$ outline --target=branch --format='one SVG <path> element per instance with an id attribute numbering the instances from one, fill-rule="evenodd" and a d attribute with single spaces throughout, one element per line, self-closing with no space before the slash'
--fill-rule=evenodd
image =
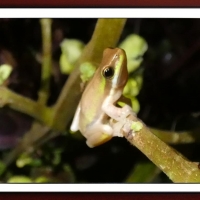
<path id="1" fill-rule="evenodd" d="M 8 106 L 13 109 L 15 110 L 26 114 L 41 122 L 42 122 L 47 125 L 51 125 L 51 122 L 52 114 L 51 108 L 44 106 L 40 103 L 38 103 L 30 99 L 15 93 L 5 87 L 1 86 L 0 87 L 0 107 Z"/>
<path id="2" fill-rule="evenodd" d="M 164 130 L 160 130 L 152 128 L 150 128 L 151 132 L 152 132 L 163 141 L 166 143 L 171 144 L 185 144 L 197 142 L 200 142 L 200 128 L 196 128 L 196 129 L 190 131 L 186 131 L 176 132 Z"/>
<path id="3" fill-rule="evenodd" d="M 125 121 L 123 130 L 123 134 L 130 143 L 135 146 L 144 154 L 159 168 L 174 182 L 189 183 L 200 182 L 200 171 L 198 167 L 198 163 L 190 162 L 179 153 L 175 150 L 166 144 L 158 138 L 152 133 L 150 131 L 142 121 L 141 121 L 135 116 L 132 113 Z"/>
<path id="4" fill-rule="evenodd" d="M 154 180 L 156 176 L 161 173 L 161 170 L 151 162 L 142 162 L 140 161 L 135 165 L 133 169 L 130 173 L 128 177 L 126 178 L 125 183 L 150 183 Z"/>
<path id="5" fill-rule="evenodd" d="M 51 26 L 52 20 L 50 19 L 41 19 L 40 21 L 41 25 L 42 35 L 43 52 L 42 61 L 41 82 L 41 85 L 39 93 L 39 102 L 45 105 L 49 97 L 50 80 L 51 74 L 51 69 L 52 65 L 51 58 L 52 45 L 51 30 Z"/>

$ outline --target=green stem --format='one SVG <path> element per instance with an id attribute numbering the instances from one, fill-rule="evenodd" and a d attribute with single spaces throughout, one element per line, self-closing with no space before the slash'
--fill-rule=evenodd
<path id="1" fill-rule="evenodd" d="M 157 137 L 152 133 L 150 131 L 145 125 L 144 123 L 135 117 L 136 116 L 131 115 L 130 117 L 131 121 L 139 122 L 142 124 L 142 128 L 140 130 L 127 132 L 124 134 L 128 141 L 135 146 L 142 152 L 158 167 L 174 182 L 189 183 L 200 182 L 200 171 L 198 167 L 198 163 L 190 162 L 179 153 L 171 147 L 166 144 Z"/>
<path id="2" fill-rule="evenodd" d="M 42 105 L 43 104 L 34 101 L 30 99 L 15 93 L 5 87 L 0 86 L 0 107 L 7 106 L 15 110 L 26 114 L 41 122 L 42 122 L 47 125 L 51 125 L 52 111 L 52 109 Z"/>
<path id="3" fill-rule="evenodd" d="M 48 99 L 49 95 L 50 80 L 51 74 L 51 64 L 52 66 L 51 57 L 52 46 L 51 35 L 51 26 L 52 20 L 50 19 L 42 19 L 40 20 L 41 26 L 42 35 L 43 53 L 42 62 L 41 81 L 41 85 L 39 93 L 39 102 L 45 105 Z"/>
<path id="4" fill-rule="evenodd" d="M 133 170 L 132 170 L 130 174 L 125 181 L 127 183 L 148 183 L 152 182 L 155 178 L 161 171 L 160 169 L 151 162 L 140 162 L 138 163 L 137 163 Z"/>
<path id="5" fill-rule="evenodd" d="M 170 144 L 185 144 L 197 142 L 200 142 L 200 130 L 199 128 L 189 131 L 173 132 L 175 131 L 159 130 L 154 128 L 150 128 L 151 132 L 153 133 L 159 138 L 163 141 Z"/>

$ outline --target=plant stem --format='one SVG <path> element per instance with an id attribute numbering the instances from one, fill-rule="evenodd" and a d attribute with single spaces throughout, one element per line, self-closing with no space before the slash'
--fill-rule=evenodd
<path id="1" fill-rule="evenodd" d="M 161 171 L 160 169 L 151 162 L 140 162 L 136 164 L 136 165 L 129 175 L 125 181 L 127 183 L 148 183 L 152 182 L 152 181 Z"/>
<path id="2" fill-rule="evenodd" d="M 28 98 L 22 96 L 13 92 L 5 87 L 1 86 L 0 89 L 0 107 L 7 106 L 15 110 L 26 114 L 41 122 L 42 122 L 47 125 L 51 125 L 51 122 L 52 114 L 51 108 L 44 106 L 40 103 L 38 103 Z"/>
<path id="3" fill-rule="evenodd" d="M 42 37 L 43 53 L 42 62 L 41 81 L 41 85 L 39 93 L 39 102 L 45 105 L 49 97 L 49 89 L 50 85 L 51 69 L 52 65 L 51 60 L 52 43 L 51 38 L 51 26 L 52 20 L 50 19 L 41 19 L 40 21 L 41 25 Z"/>
<path id="4" fill-rule="evenodd" d="M 152 132 L 159 138 L 163 141 L 170 144 L 185 144 L 197 142 L 200 142 L 200 130 L 199 128 L 189 131 L 174 132 L 174 131 L 161 130 L 153 128 L 150 128 L 151 132 Z"/>
<path id="5" fill-rule="evenodd" d="M 171 147 L 166 144 L 158 138 L 152 133 L 150 131 L 143 122 L 136 118 L 136 117 L 132 115 L 128 118 L 133 122 L 139 122 L 143 125 L 141 129 L 138 131 L 132 131 L 130 127 L 129 131 L 124 133 L 124 135 L 131 144 L 135 146 L 143 153 L 167 175 L 173 182 L 180 183 L 189 183 L 200 182 L 200 171 L 198 167 L 198 163 L 190 162 L 179 153 Z M 130 125 L 131 127 L 131 124 L 129 120 Z"/>

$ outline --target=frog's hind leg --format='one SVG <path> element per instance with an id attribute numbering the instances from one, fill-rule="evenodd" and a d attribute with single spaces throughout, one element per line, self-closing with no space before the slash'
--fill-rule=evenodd
<path id="1" fill-rule="evenodd" d="M 93 128 L 92 127 L 89 131 L 88 129 L 89 136 L 87 138 L 86 144 L 91 148 L 95 147 L 96 146 L 100 145 L 110 140 L 113 136 L 112 133 L 113 135 L 113 128 L 112 130 L 111 126 L 102 124 L 98 126 L 100 126 L 101 127 L 96 127 L 95 125 L 95 129 Z"/>

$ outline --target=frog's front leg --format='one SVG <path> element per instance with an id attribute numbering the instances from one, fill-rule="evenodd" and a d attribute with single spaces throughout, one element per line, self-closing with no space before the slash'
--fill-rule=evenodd
<path id="1" fill-rule="evenodd" d="M 116 105 L 110 104 L 103 104 L 102 107 L 103 111 L 111 118 L 117 121 L 120 121 L 126 118 L 128 115 L 132 114 L 136 115 L 135 114 L 130 106 L 126 104 L 126 105 L 121 108 L 119 107 L 114 106 Z"/>
<path id="2" fill-rule="evenodd" d="M 86 144 L 91 148 L 95 147 L 96 146 L 100 145 L 106 142 L 112 138 L 113 136 L 113 130 L 111 126 L 106 124 L 96 123 L 89 127 L 88 126 L 86 133 L 84 135 L 87 139 Z"/>
<path id="3" fill-rule="evenodd" d="M 104 104 L 103 103 L 102 108 L 107 115 L 111 118 L 110 123 L 111 125 L 112 123 L 113 133 L 113 137 L 115 136 L 119 137 L 123 137 L 122 130 L 127 118 L 130 114 L 135 115 L 135 114 L 130 106 L 126 104 L 126 105 L 121 108 L 116 106 L 113 104 Z M 112 121 L 115 120 L 115 122 Z"/>

